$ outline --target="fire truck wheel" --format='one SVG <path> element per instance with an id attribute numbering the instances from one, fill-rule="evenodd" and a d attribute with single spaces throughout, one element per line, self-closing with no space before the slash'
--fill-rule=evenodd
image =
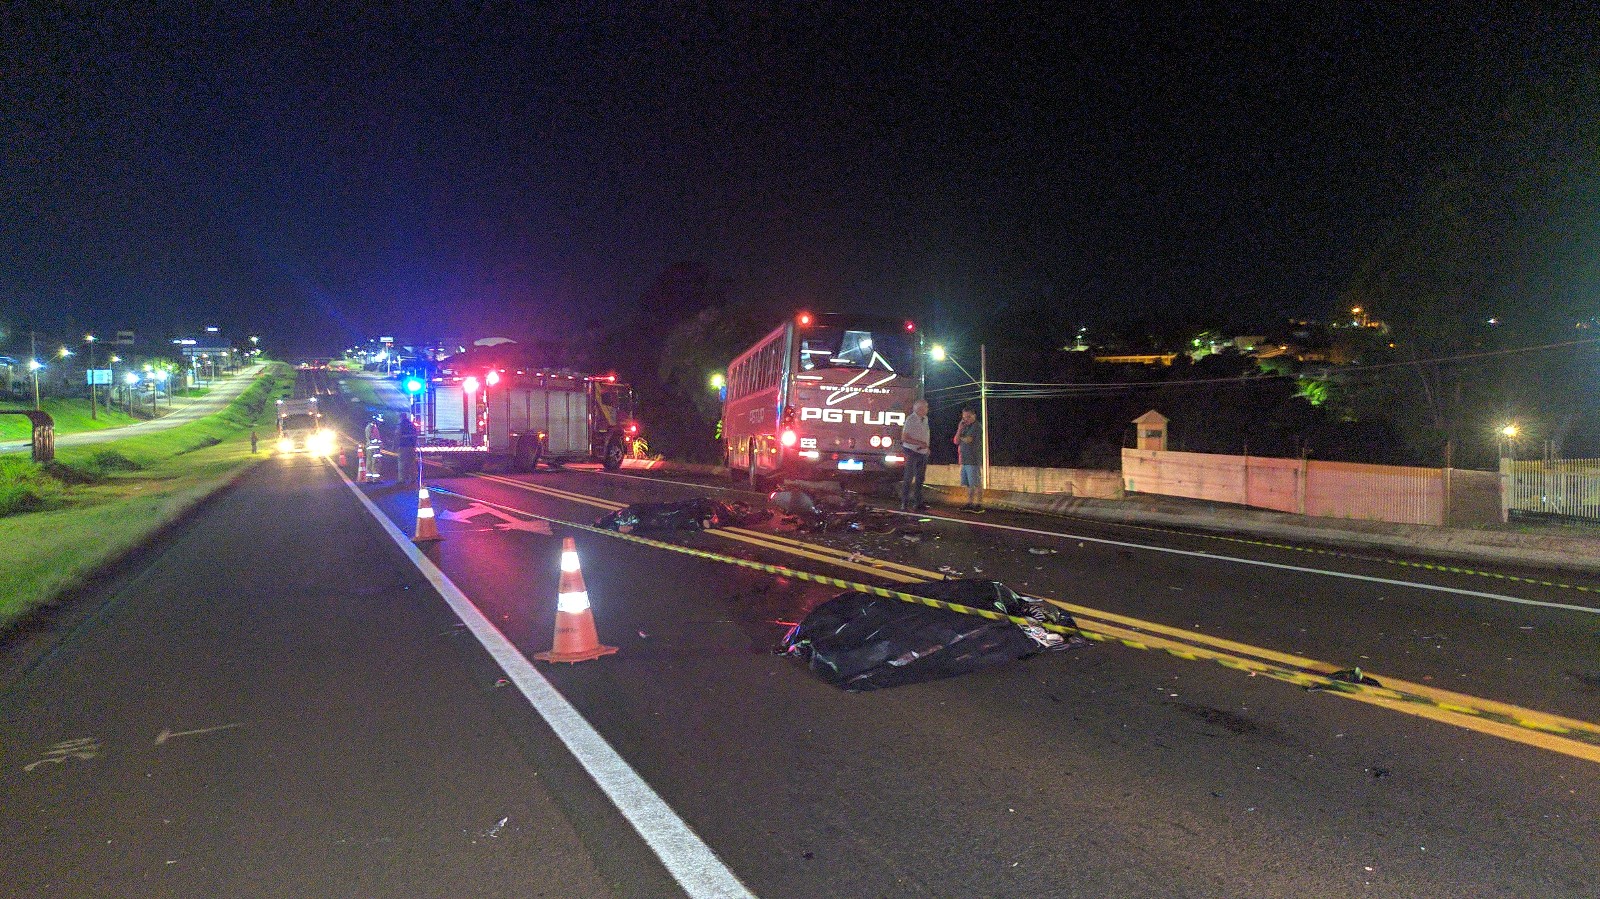
<path id="1" fill-rule="evenodd" d="M 603 459 L 604 470 L 613 471 L 620 469 L 624 455 L 623 448 L 620 442 L 614 441 L 608 444 Z"/>

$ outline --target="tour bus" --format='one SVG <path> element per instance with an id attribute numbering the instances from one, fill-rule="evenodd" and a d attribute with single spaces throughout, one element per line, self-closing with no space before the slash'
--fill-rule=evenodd
<path id="1" fill-rule="evenodd" d="M 727 371 L 722 432 L 729 473 L 760 489 L 780 478 L 803 480 L 885 480 L 901 478 L 905 459 L 897 439 L 912 402 L 923 393 L 922 339 L 914 323 L 867 316 L 801 312 L 731 361 Z"/>

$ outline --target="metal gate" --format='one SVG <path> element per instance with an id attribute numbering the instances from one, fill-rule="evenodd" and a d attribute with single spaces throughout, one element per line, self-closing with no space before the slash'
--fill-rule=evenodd
<path id="1" fill-rule="evenodd" d="M 1503 501 L 1507 511 L 1594 520 L 1600 520 L 1600 459 L 1548 460 L 1502 460 Z"/>

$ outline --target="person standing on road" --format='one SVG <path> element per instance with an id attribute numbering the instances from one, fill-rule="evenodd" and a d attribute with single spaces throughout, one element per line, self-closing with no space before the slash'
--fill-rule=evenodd
<path id="1" fill-rule="evenodd" d="M 258 453 L 258 435 L 256 430 L 252 428 L 249 436 L 252 455 Z"/>
<path id="2" fill-rule="evenodd" d="M 924 511 L 927 507 L 923 500 L 923 489 L 931 446 L 931 438 L 927 416 L 928 403 L 920 398 L 913 403 L 902 427 L 901 443 L 905 456 L 905 468 L 901 489 L 900 510 L 905 511 Z"/>
<path id="3" fill-rule="evenodd" d="M 401 413 L 396 435 L 396 447 L 398 460 L 397 483 L 404 485 L 416 484 L 420 474 L 417 465 L 417 446 L 419 431 L 410 413 Z"/>
<path id="4" fill-rule="evenodd" d="M 984 511 L 981 504 L 983 485 L 982 486 L 981 464 L 983 453 L 983 434 L 976 413 L 970 406 L 962 410 L 961 419 L 953 439 L 958 451 L 958 459 L 960 466 L 960 484 L 967 489 L 967 504 L 960 508 L 964 511 L 979 513 Z"/>

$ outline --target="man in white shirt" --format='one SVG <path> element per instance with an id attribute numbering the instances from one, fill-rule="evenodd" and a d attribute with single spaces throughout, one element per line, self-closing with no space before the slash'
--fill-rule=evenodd
<path id="1" fill-rule="evenodd" d="M 931 449 L 929 423 L 927 418 L 928 406 L 926 401 L 919 398 L 914 402 L 902 428 L 901 443 L 905 457 L 905 468 L 901 489 L 901 502 L 900 507 L 902 511 L 924 511 L 927 507 L 923 500 L 923 487 Z"/>

